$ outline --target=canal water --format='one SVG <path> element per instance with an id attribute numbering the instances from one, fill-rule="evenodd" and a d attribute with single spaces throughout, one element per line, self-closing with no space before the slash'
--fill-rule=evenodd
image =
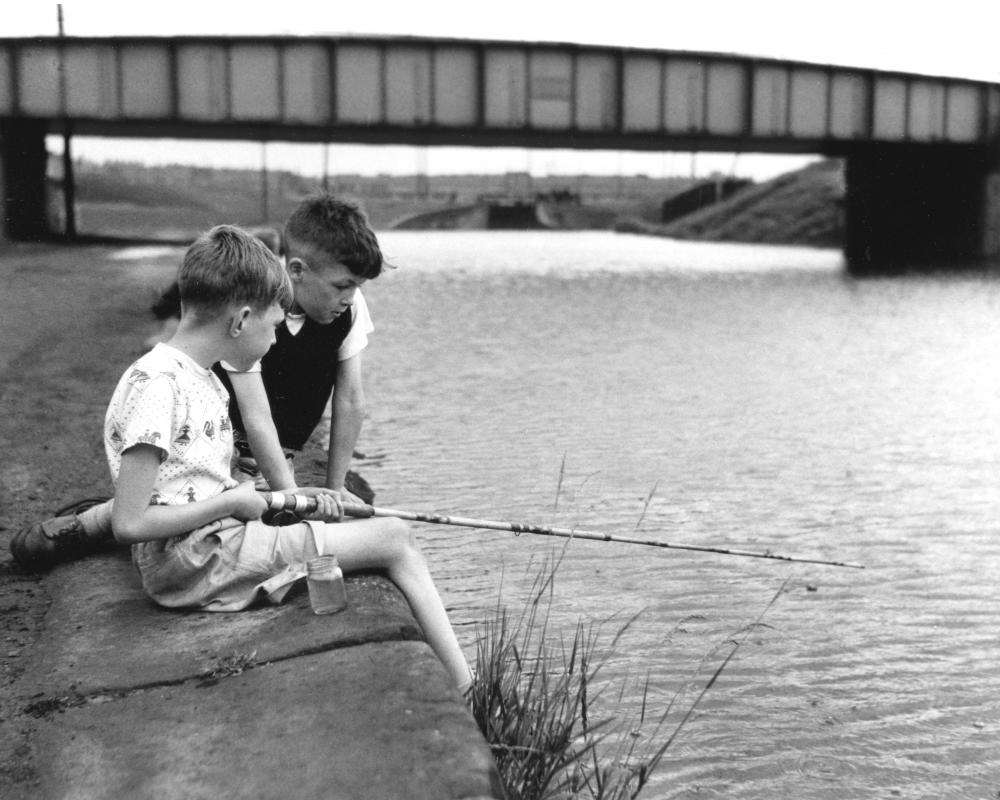
<path id="1" fill-rule="evenodd" d="M 799 248 L 688 243 L 608 233 L 498 232 L 386 232 L 380 235 L 387 258 L 398 266 L 365 288 L 377 328 L 365 357 L 370 417 L 362 434 L 360 466 L 384 506 L 588 529 L 644 538 L 861 563 L 861 570 L 575 540 L 563 550 L 553 596 L 552 636 L 571 635 L 578 621 L 604 622 L 607 643 L 624 620 L 638 614 L 609 657 L 607 713 L 624 715 L 647 677 L 653 710 L 673 704 L 665 729 L 671 732 L 726 656 L 740 645 L 673 744 L 644 798 L 995 798 L 1000 790 L 1000 341 L 1000 279 L 968 275 L 855 280 L 844 275 L 839 251 Z M 418 525 L 419 536 L 463 644 L 473 657 L 478 623 L 491 616 L 498 600 L 517 611 L 529 597 L 532 576 L 564 543 L 563 539 Z"/>

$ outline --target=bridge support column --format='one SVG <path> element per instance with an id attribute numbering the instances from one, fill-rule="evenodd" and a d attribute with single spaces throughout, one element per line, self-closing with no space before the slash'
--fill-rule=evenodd
<path id="1" fill-rule="evenodd" d="M 2 153 L 4 145 L 4 133 L 3 124 L 0 122 L 0 243 L 10 240 L 7 231 L 7 206 L 6 169 L 5 160 Z"/>
<path id="2" fill-rule="evenodd" d="M 45 126 L 32 120 L 14 120 L 0 123 L 0 216 L 0 238 L 33 241 L 51 238 L 48 216 L 46 188 L 47 154 L 45 140 Z"/>
<path id="3" fill-rule="evenodd" d="M 993 150 L 990 161 L 990 169 L 986 176 L 984 191 L 984 224 L 982 248 L 983 256 L 992 261 L 1000 261 L 1000 144 Z"/>
<path id="4" fill-rule="evenodd" d="M 987 191 L 990 158 L 985 148 L 935 145 L 876 145 L 860 147 L 846 158 L 845 253 L 849 270 L 856 274 L 874 274 L 926 268 L 965 266 L 980 260 L 986 253 Z"/>

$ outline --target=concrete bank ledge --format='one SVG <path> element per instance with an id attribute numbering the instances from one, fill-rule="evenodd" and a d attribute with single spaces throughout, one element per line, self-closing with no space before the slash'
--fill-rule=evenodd
<path id="1" fill-rule="evenodd" d="M 52 601 L 38 645 L 16 689 L 38 721 L 34 755 L 41 775 L 38 798 L 125 798 L 167 800 L 219 798 L 470 800 L 503 796 L 489 749 L 432 651 L 423 641 L 405 599 L 391 582 L 377 575 L 352 576 L 347 583 L 349 608 L 335 616 L 312 615 L 305 592 L 297 592 L 282 605 L 229 614 L 166 611 L 154 605 L 142 592 L 125 552 L 60 567 L 44 579 Z"/>

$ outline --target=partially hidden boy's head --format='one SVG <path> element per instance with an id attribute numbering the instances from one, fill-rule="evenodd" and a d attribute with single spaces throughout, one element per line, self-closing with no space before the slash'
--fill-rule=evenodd
<path id="1" fill-rule="evenodd" d="M 383 257 L 376 237 L 363 213 L 355 205 L 328 194 L 318 194 L 305 199 L 291 215 L 284 228 L 283 244 L 286 266 L 294 288 L 293 311 L 305 314 L 319 324 L 329 324 L 352 305 L 357 288 L 380 274 L 383 266 Z"/>
<path id="2" fill-rule="evenodd" d="M 240 369 L 246 369 L 265 354 L 275 340 L 275 328 L 284 317 L 284 311 L 291 306 L 293 295 L 290 279 L 277 256 L 262 242 L 251 234 L 235 226 L 219 225 L 200 236 L 187 250 L 178 273 L 178 285 L 182 314 L 181 325 L 190 328 L 212 328 L 218 331 L 219 357 L 233 363 Z"/>
<path id="3" fill-rule="evenodd" d="M 178 273 L 178 288 L 181 305 L 185 314 L 210 317 L 232 306 L 248 306 L 255 311 L 260 311 L 276 303 L 285 308 L 291 306 L 292 294 L 289 279 L 278 258 L 262 241 L 246 231 L 232 225 L 219 225 L 198 237 L 187 249 Z"/>

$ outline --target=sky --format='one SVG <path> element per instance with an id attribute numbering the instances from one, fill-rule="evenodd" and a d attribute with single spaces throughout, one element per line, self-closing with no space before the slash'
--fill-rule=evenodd
<path id="1" fill-rule="evenodd" d="M 279 4 L 253 2 L 79 2 L 62 4 L 65 34 L 84 36 L 145 35 L 308 35 L 371 34 L 562 42 L 730 53 L 1000 82 L 997 32 L 1000 28 L 1000 0 L 701 0 L 617 0 L 598 4 L 577 0 L 361 0 L 335 2 L 284 0 Z M 326 155 L 332 172 L 403 172 L 529 171 L 536 175 L 577 173 L 651 175 L 731 173 L 762 179 L 803 164 L 803 158 L 757 154 L 631 153 L 506 149 L 379 147 L 346 145 L 331 147 Z M 180 160 L 231 166 L 290 168 L 317 175 L 323 170 L 324 148 L 320 145 L 173 142 L 162 140 L 82 140 L 74 144 L 74 154 L 101 159 L 122 158 L 162 163 Z M 58 31 L 57 4 L 6 4 L 0 24 L 0 36 L 55 35 Z"/>

